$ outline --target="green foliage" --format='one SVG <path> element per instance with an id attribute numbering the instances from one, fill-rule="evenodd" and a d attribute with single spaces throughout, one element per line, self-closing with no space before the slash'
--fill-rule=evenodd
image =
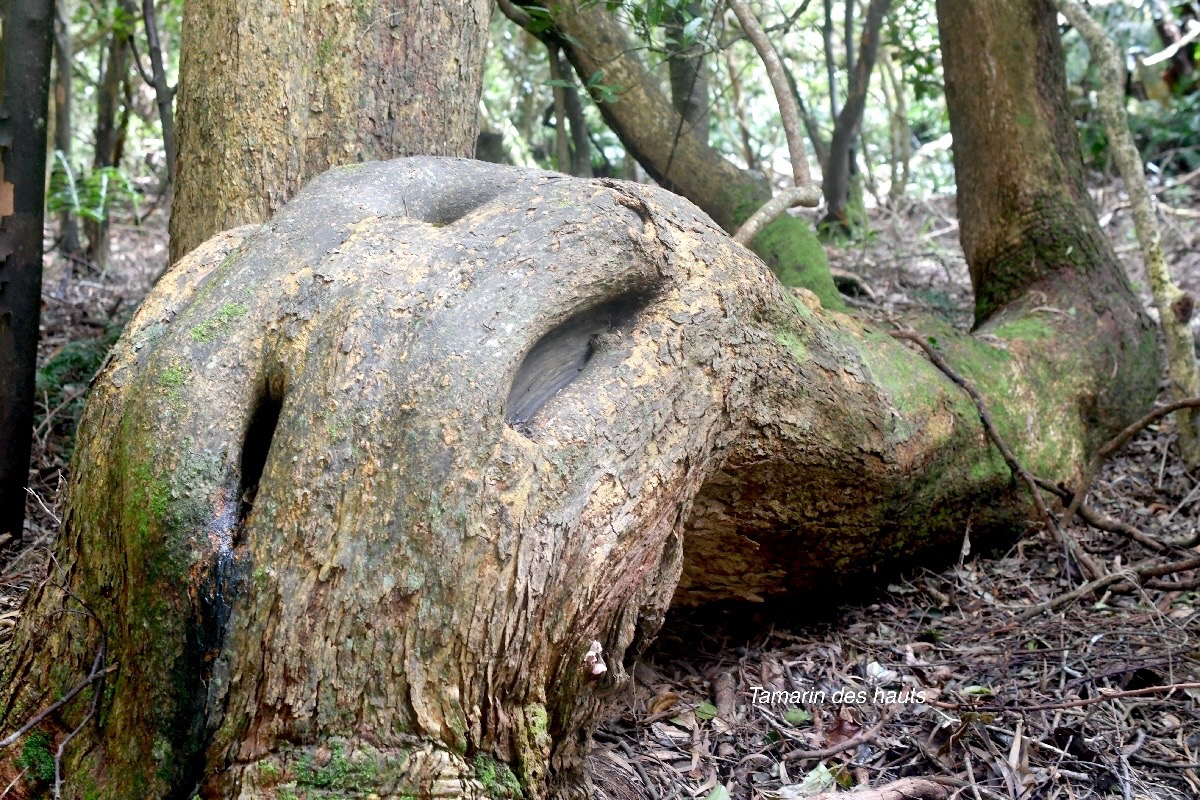
<path id="1" fill-rule="evenodd" d="M 1161 170 L 1170 173 L 1188 172 L 1200 167 L 1200 90 L 1195 90 L 1188 94 L 1178 94 L 1169 107 L 1164 108 L 1156 103 L 1141 104 L 1141 112 L 1130 117 L 1130 127 L 1144 160 L 1148 162 L 1158 162 Z"/>
<path id="2" fill-rule="evenodd" d="M 38 372 L 36 378 L 36 394 L 38 402 L 45 405 L 35 422 L 40 430 L 48 413 L 55 412 L 52 422 L 56 434 L 68 437 L 64 459 L 69 459 L 76 425 L 83 408 L 86 389 L 92 378 L 102 365 L 109 351 L 119 336 L 122 328 L 122 324 L 111 324 L 100 337 L 74 341 L 63 346 Z"/>
<path id="3" fill-rule="evenodd" d="M 52 215 L 65 211 L 82 218 L 101 223 L 106 219 L 113 204 L 123 199 L 131 202 L 137 210 L 138 193 L 129 175 L 116 167 L 104 167 L 88 173 L 79 174 L 73 169 L 62 151 L 55 150 L 46 209 Z"/>
<path id="4" fill-rule="evenodd" d="M 905 0 L 893 5 L 885 25 L 884 43 L 892 48 L 893 58 L 903 68 L 915 101 L 936 100 L 941 97 L 943 84 L 935 7 L 933 3 L 922 0 Z"/>
<path id="5" fill-rule="evenodd" d="M 28 735 L 23 744 L 22 750 L 17 759 L 17 765 L 26 770 L 29 777 L 39 782 L 46 783 L 53 782 L 55 775 L 54 757 L 50 750 L 51 741 L 48 735 L 40 731 L 36 731 Z"/>

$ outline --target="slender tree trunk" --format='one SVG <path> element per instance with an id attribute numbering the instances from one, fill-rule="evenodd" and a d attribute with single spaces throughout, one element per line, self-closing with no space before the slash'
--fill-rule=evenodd
<path id="1" fill-rule="evenodd" d="M 560 61 L 558 47 L 554 45 L 547 45 L 547 54 L 552 82 L 553 110 L 555 118 L 555 142 L 556 158 L 558 171 L 568 174 L 572 174 L 571 170 L 572 166 L 564 90 L 561 84 L 563 80 L 563 74 L 560 69 Z"/>
<path id="2" fill-rule="evenodd" d="M 699 17 L 704 10 L 699 0 L 692 0 L 685 5 L 671 8 L 664 26 L 668 36 L 676 39 L 677 44 L 668 48 L 668 66 L 672 105 L 682 117 L 686 124 L 692 127 L 699 139 L 707 143 L 709 124 L 709 104 L 708 81 L 703 56 L 703 43 L 697 40 L 686 46 L 678 43 L 684 27 L 689 20 Z"/>
<path id="3" fill-rule="evenodd" d="M 824 174 L 828 160 L 828 145 L 821 134 L 820 128 L 813 114 L 800 93 L 792 72 L 788 70 L 786 74 L 789 85 L 797 106 L 808 137 L 812 146 L 814 156 Z"/>
<path id="4" fill-rule="evenodd" d="M 570 85 L 564 87 L 564 105 L 570 129 L 572 146 L 571 157 L 571 174 L 577 177 L 592 177 L 591 146 L 588 127 L 579 93 L 573 80 L 573 74 L 567 60 L 558 52 L 556 57 L 559 65 L 559 72 Z"/>
<path id="5" fill-rule="evenodd" d="M 0 262 L 0 539 L 22 539 L 33 422 L 34 389 L 41 295 L 46 143 L 53 15 L 53 3 L 48 0 L 11 0 L 6 4 L 0 52 Z"/>
<path id="6" fill-rule="evenodd" d="M 830 143 L 828 168 L 823 177 L 823 187 L 826 203 L 825 222 L 849 227 L 846 211 L 853 168 L 852 151 L 865 106 L 870 77 L 874 65 L 883 18 L 889 8 L 891 0 L 870 0 L 863 25 L 862 37 L 854 67 L 849 74 L 846 102 L 837 116 Z"/>
<path id="7" fill-rule="evenodd" d="M 168 86 L 167 82 L 162 50 L 159 40 L 157 23 L 153 0 L 143 0 L 142 9 L 152 71 L 151 75 L 162 129 L 168 183 L 173 183 L 174 177 L 176 148 L 174 126 L 173 101 L 173 90 Z"/>
<path id="8" fill-rule="evenodd" d="M 839 88 L 838 90 L 836 55 L 834 37 L 833 0 L 824 0 L 824 20 L 822 32 L 829 99 L 830 119 L 835 123 L 840 113 Z"/>
<path id="9" fill-rule="evenodd" d="M 93 170 L 119 166 L 119 152 L 123 150 L 124 128 L 129 118 L 122 114 L 123 91 L 130 69 L 130 51 L 127 32 L 117 25 L 112 30 L 103 72 L 96 98 L 97 115 L 94 138 Z M 109 250 L 109 220 L 106 212 L 100 221 L 89 220 L 84 225 L 88 240 L 87 254 L 90 261 L 102 271 L 106 268 Z M 138 12 L 132 0 L 119 0 L 124 12 L 131 18 L 135 18 Z"/>
<path id="10" fill-rule="evenodd" d="M 72 160 L 73 141 L 72 84 L 72 41 L 69 22 L 70 18 L 69 0 L 59 0 L 55 5 L 54 31 L 55 81 L 53 89 L 55 119 L 54 144 L 56 151 L 60 152 L 67 168 L 73 171 L 75 167 Z M 82 253 L 78 220 L 68 208 L 60 214 L 60 227 L 61 247 L 67 254 L 77 256 Z"/>
<path id="11" fill-rule="evenodd" d="M 908 184 L 912 151 L 911 141 L 912 137 L 908 117 L 907 95 L 904 83 L 902 69 L 895 65 L 888 50 L 884 48 L 881 54 L 881 61 L 884 69 L 881 75 L 886 90 L 885 95 L 889 101 L 890 159 L 890 177 L 889 202 L 894 208 L 904 195 Z"/>
<path id="12" fill-rule="evenodd" d="M 733 109 L 737 123 L 743 152 L 743 158 L 749 171 L 756 172 L 760 170 L 760 165 L 758 155 L 755 149 L 742 98 L 741 80 L 738 70 L 732 60 L 732 48 L 725 50 L 725 63 L 729 77 Z"/>
<path id="13" fill-rule="evenodd" d="M 471 156 L 474 151 L 489 7 L 485 0 L 360 3 L 327 5 L 318 13 L 296 13 L 280 0 L 249 4 L 230 0 L 191 0 L 185 5 L 178 106 L 179 157 L 171 224 L 172 262 L 218 231 L 267 219 L 313 176 L 331 167 L 412 154 Z M 262 47 L 245 47 L 246 42 L 264 42 Z"/>

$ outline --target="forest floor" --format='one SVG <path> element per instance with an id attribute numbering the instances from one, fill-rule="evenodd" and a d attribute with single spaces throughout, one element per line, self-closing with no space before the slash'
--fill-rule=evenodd
<path id="1" fill-rule="evenodd" d="M 1064 567 L 1061 546 L 1039 524 L 1003 553 L 973 552 L 968 531 L 957 564 L 908 574 L 841 607 L 804 609 L 804 620 L 742 610 L 674 615 L 626 690 L 614 698 L 590 759 L 599 800 L 691 798 L 799 798 L 850 786 L 880 786 L 904 777 L 936 778 L 951 796 L 970 800 L 1111 797 L 1169 800 L 1200 797 L 1200 595 L 1192 572 L 1175 588 L 1081 598 L 1028 620 L 1017 616 L 1032 605 L 1066 594 L 1082 580 Z M 90 378 L 123 324 L 166 264 L 166 215 L 160 209 L 141 225 L 115 224 L 110 266 L 102 273 L 52 254 L 46 261 L 38 402 L 26 535 L 20 547 L 0 541 L 0 651 L 4 648 L 20 613 L 19 600 L 43 574 L 60 520 L 74 427 Z M 873 215 L 873 233 L 859 244 L 829 248 L 832 265 L 862 278 L 868 288 L 852 301 L 860 314 L 879 317 L 916 311 L 937 314 L 966 329 L 971 319 L 971 292 L 951 200 L 935 200 Z M 1103 512 L 1162 539 L 1193 537 L 1200 519 L 1200 478 L 1180 462 L 1170 419 L 1148 427 L 1099 473 L 1090 500 Z M 1182 286 L 1200 298 L 1200 178 L 1162 194 L 1164 243 L 1173 272 Z M 1103 224 L 1149 308 L 1150 298 L 1127 206 L 1117 185 L 1094 191 Z M 1135 541 L 1076 525 L 1067 533 L 1113 571 L 1154 554 Z"/>

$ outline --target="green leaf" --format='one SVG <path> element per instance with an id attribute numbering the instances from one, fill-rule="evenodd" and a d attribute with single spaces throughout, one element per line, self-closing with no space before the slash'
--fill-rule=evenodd
<path id="1" fill-rule="evenodd" d="M 705 702 L 698 705 L 695 710 L 695 715 L 697 719 L 704 721 L 710 720 L 716 717 L 718 713 L 716 706 L 707 702 Z"/>
<path id="2" fill-rule="evenodd" d="M 790 724 L 794 726 L 798 726 L 812 721 L 812 714 L 806 710 L 799 708 L 792 708 L 784 713 L 784 719 Z"/>
<path id="3" fill-rule="evenodd" d="M 719 784 L 705 796 L 705 800 L 730 800 L 731 795 L 728 790 L 724 785 Z"/>

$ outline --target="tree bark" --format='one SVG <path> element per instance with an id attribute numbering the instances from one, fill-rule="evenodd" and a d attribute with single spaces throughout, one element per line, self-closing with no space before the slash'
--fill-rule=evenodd
<path id="1" fill-rule="evenodd" d="M 47 0 L 8 0 L 3 27 L 0 70 L 0 538 L 22 539 L 33 422 L 35 373 L 41 297 L 42 249 L 46 155 L 46 119 L 48 110 L 53 4 Z"/>
<path id="2" fill-rule="evenodd" d="M 583 80 L 600 71 L 606 84 L 621 88 L 615 101 L 609 103 L 597 91 L 592 94 L 603 117 L 628 150 L 657 183 L 691 200 L 726 230 L 732 233 L 771 197 L 771 189 L 761 175 L 737 167 L 712 148 L 689 126 L 684 124 L 652 75 L 635 55 L 636 50 L 617 20 L 600 4 L 569 2 L 547 6 L 564 41 L 563 50 Z M 751 245 L 785 285 L 806 287 L 816 293 L 825 307 L 840 310 L 846 308 L 830 276 L 826 256 L 809 222 L 786 214 L 765 229 Z"/>
<path id="3" fill-rule="evenodd" d="M 1049 22 L 1057 13 L 1050 0 L 992 0 L 964 5 L 943 1 L 938 7 L 939 30 L 946 73 L 946 95 L 951 114 L 956 178 L 960 187 L 959 205 L 960 234 L 975 289 L 976 325 L 983 323 L 1036 282 L 1049 279 L 1055 270 L 1066 269 L 1083 276 L 1098 262 L 1113 265 L 1104 272 L 1118 273 L 1120 264 L 1095 220 L 1094 206 L 1085 188 L 1078 142 L 1065 89 L 1065 70 L 1057 28 Z M 1091 296 L 1125 291 L 1125 281 L 1107 278 L 1092 287 L 1083 287 Z M 963 192 L 964 185 L 980 189 Z"/>
<path id="4" fill-rule="evenodd" d="M 335 168 L 312 183 L 269 223 L 216 236 L 172 268 L 145 301 L 98 377 L 81 423 L 64 532 L 56 545 L 55 572 L 31 594 L 0 677 L 0 737 L 55 698 L 68 696 L 84 676 L 105 675 L 42 725 L 55 744 L 86 717 L 95 697 L 104 726 L 86 725 L 66 752 L 67 797 L 591 797 L 582 767 L 601 698 L 627 681 L 626 661 L 654 635 L 668 603 L 797 597 L 889 572 L 908 559 L 957 550 L 965 524 L 977 543 L 1021 531 L 1029 518 L 1029 498 L 988 443 L 971 400 L 921 355 L 874 327 L 797 299 L 763 265 L 681 197 L 636 185 L 444 159 L 412 159 Z M 932 320 L 915 323 L 988 401 L 995 425 L 1027 468 L 1050 481 L 1074 481 L 1097 446 L 1153 402 L 1159 368 L 1155 335 L 1110 251 L 1093 243 L 1098 227 L 1083 203 L 1047 244 L 1046 227 L 1063 218 L 1054 204 L 1074 192 L 1084 195 L 1077 149 L 1062 149 L 1070 123 L 1050 2 L 986 0 L 974 13 L 975 30 L 1002 30 L 977 59 L 945 58 L 948 85 L 988 81 L 990 90 L 951 95 L 958 159 L 992 154 L 988 139 L 1019 108 L 1023 138 L 991 142 L 1009 170 L 967 169 L 959 180 L 961 207 L 988 210 L 962 220 L 976 257 L 991 258 L 971 274 L 1004 281 L 1010 296 L 966 336 Z M 1037 261 L 1036 270 L 1012 271 L 1013 247 Z M 983 250 L 977 243 L 1004 235 L 1009 249 Z M 1010 174 L 1039 181 L 1016 192 Z"/>
<path id="5" fill-rule="evenodd" d="M 170 225 L 172 262 L 220 230 L 268 220 L 307 180 L 333 166 L 413 154 L 473 156 L 490 6 L 485 0 L 433 2 L 339 3 L 303 12 L 277 0 L 249 4 L 223 0 L 196 0 L 185 5 L 178 105 L 179 168 Z"/>

